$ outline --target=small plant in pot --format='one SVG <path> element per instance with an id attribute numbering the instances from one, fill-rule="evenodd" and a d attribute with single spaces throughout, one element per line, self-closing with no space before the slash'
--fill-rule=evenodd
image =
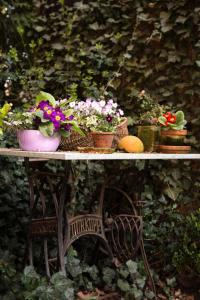
<path id="1" fill-rule="evenodd" d="M 163 106 L 162 106 L 151 98 L 150 94 L 149 96 L 143 89 L 138 95 L 138 101 L 142 102 L 141 103 L 141 105 L 144 109 L 144 112 L 140 114 L 140 118 L 139 119 L 137 128 L 138 132 L 137 134 L 138 136 L 142 141 L 144 145 L 144 150 L 147 152 L 152 152 L 156 150 L 156 148 L 158 141 L 159 133 L 158 118 L 163 111 Z"/>
<path id="2" fill-rule="evenodd" d="M 125 120 L 124 113 L 112 99 L 106 101 L 103 99 L 97 100 L 89 98 L 85 100 L 87 101 L 82 101 L 78 102 L 70 103 L 70 105 L 74 110 L 78 118 L 80 126 L 86 130 L 91 132 L 92 138 L 93 136 L 94 146 L 98 148 L 111 148 L 116 131 L 118 125 L 122 123 L 123 120 Z"/>
<path id="3" fill-rule="evenodd" d="M 74 120 L 73 112 L 71 108 L 67 110 L 62 108 L 62 103 L 56 101 L 52 95 L 45 92 L 41 92 L 36 98 L 36 104 L 30 108 L 23 111 L 16 110 L 12 112 L 9 112 L 3 123 L 5 127 L 17 132 L 18 141 L 21 149 L 28 151 L 56 151 L 59 145 L 60 141 L 61 135 L 65 136 L 69 136 L 72 128 L 76 129 L 81 135 L 81 131 Z"/>
<path id="4" fill-rule="evenodd" d="M 160 136 L 160 144 L 159 148 L 162 152 L 177 153 L 182 153 L 190 151 L 190 146 L 186 146 L 185 143 L 185 139 L 188 133 L 186 129 L 185 130 L 185 126 L 187 122 L 185 119 L 184 113 L 182 111 L 178 111 L 175 113 L 167 112 L 158 118 L 158 121 L 161 127 Z"/>

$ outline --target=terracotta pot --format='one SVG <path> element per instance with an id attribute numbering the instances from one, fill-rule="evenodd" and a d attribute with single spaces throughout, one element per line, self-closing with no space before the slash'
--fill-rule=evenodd
<path id="1" fill-rule="evenodd" d="M 94 144 L 95 147 L 100 148 L 111 148 L 112 146 L 113 139 L 114 137 L 114 133 L 112 132 L 92 132 L 91 134 L 93 138 Z"/>
<path id="2" fill-rule="evenodd" d="M 153 125 L 148 125 L 150 126 L 138 126 L 138 132 L 137 137 L 141 139 L 144 145 L 144 150 L 147 152 L 151 152 L 155 151 L 155 147 L 158 142 L 159 133 L 159 129 L 157 126 Z"/>
<path id="3" fill-rule="evenodd" d="M 172 154 L 186 154 L 191 152 L 191 146 L 180 146 L 164 145 L 158 145 L 157 148 L 157 152 Z"/>
<path id="4" fill-rule="evenodd" d="M 187 130 L 161 130 L 160 133 L 160 144 L 165 145 L 179 146 L 183 146 L 184 144 L 185 137 L 187 136 Z"/>

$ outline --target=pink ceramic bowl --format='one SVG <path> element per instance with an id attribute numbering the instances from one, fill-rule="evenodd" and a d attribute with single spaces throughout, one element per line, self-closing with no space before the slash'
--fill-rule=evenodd
<path id="1" fill-rule="evenodd" d="M 17 135 L 18 141 L 21 149 L 27 151 L 31 151 L 48 152 L 52 152 L 56 151 L 60 143 L 60 136 L 46 137 L 41 134 L 39 130 L 18 130 Z"/>

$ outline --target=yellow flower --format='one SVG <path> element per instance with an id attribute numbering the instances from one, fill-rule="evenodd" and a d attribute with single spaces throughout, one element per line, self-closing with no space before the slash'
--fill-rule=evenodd
<path id="1" fill-rule="evenodd" d="M 61 117 L 57 115 L 56 118 L 55 116 L 56 121 L 60 121 Z"/>

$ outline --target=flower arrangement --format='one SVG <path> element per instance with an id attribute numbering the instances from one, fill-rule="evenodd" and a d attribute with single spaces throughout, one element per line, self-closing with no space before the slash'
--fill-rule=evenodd
<path id="1" fill-rule="evenodd" d="M 163 129 L 168 130 L 170 129 L 175 130 L 183 130 L 187 122 L 185 119 L 184 113 L 181 111 L 177 111 L 177 112 L 173 114 L 174 113 L 168 112 L 164 114 L 158 118 L 158 121 L 161 125 Z"/>
<path id="2" fill-rule="evenodd" d="M 120 124 L 123 118 L 124 114 L 123 110 L 120 109 L 117 103 L 116 103 L 110 98 L 107 102 L 103 99 L 97 100 L 88 98 L 84 101 L 79 102 L 75 101 L 68 104 L 73 110 L 79 121 L 80 126 L 86 130 L 94 132 L 113 132 L 116 130 L 116 126 Z"/>
<path id="3" fill-rule="evenodd" d="M 61 101 L 56 101 L 54 97 L 50 94 L 45 92 L 40 92 L 36 99 L 35 105 L 28 109 L 24 111 L 14 110 L 16 111 L 9 112 L 3 123 L 7 127 L 17 130 L 24 129 L 32 129 L 39 130 L 45 137 L 53 136 L 58 134 L 66 137 L 69 136 L 70 132 L 72 128 L 82 134 L 82 132 L 74 119 L 73 110 L 64 108 Z"/>

